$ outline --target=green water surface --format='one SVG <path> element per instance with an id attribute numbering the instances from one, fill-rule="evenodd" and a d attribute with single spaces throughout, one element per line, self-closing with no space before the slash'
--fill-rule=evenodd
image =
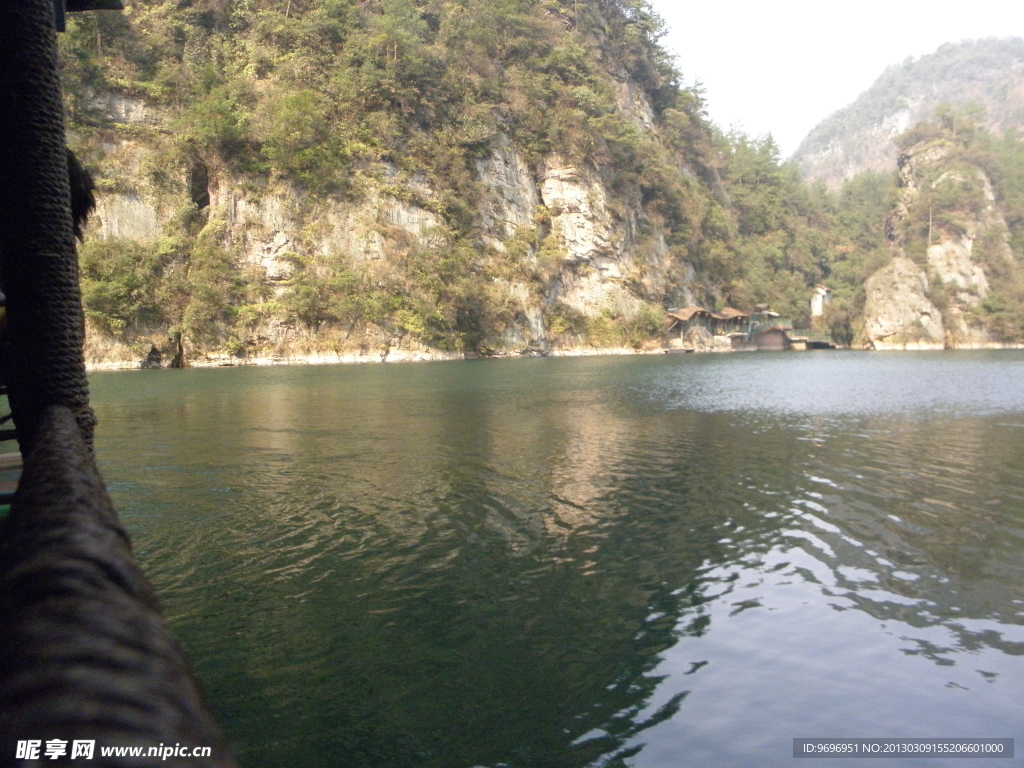
<path id="1" fill-rule="evenodd" d="M 1024 745 L 1024 352 L 879 354 L 827 352 L 149 371 L 92 375 L 100 467 L 168 616 L 245 768 L 407 767 L 791 766 L 793 737 L 1011 736 Z"/>

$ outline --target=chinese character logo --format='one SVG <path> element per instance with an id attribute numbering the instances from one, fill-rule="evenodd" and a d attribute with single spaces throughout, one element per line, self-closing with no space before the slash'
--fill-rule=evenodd
<path id="1" fill-rule="evenodd" d="M 38 759 L 40 755 L 41 740 L 18 740 L 17 746 L 16 759 L 34 760 Z"/>
<path id="2" fill-rule="evenodd" d="M 46 741 L 45 756 L 47 758 L 56 760 L 58 758 L 66 755 L 68 742 L 65 740 L 54 739 Z"/>
<path id="3" fill-rule="evenodd" d="M 94 758 L 95 740 L 74 740 L 72 746 L 71 758 L 75 759 L 79 757 L 90 760 Z"/>

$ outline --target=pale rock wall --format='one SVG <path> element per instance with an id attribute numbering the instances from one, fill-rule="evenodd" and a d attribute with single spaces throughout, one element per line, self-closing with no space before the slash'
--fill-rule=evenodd
<path id="1" fill-rule="evenodd" d="M 161 236 L 163 224 L 154 205 L 136 193 L 110 193 L 98 195 L 96 210 L 90 221 L 92 234 L 102 240 L 128 239 L 146 242 L 156 240 Z"/>
<path id="2" fill-rule="evenodd" d="M 961 214 L 959 234 L 935 229 L 934 237 L 938 240 L 926 248 L 927 274 L 907 259 L 894 259 L 893 264 L 875 273 L 867 282 L 868 300 L 865 306 L 866 335 L 869 343 L 880 349 L 895 345 L 904 349 L 904 340 L 912 340 L 915 345 L 937 343 L 938 328 L 944 329 L 944 346 L 951 348 L 976 348 L 1002 346 L 993 342 L 985 328 L 968 322 L 967 313 L 978 306 L 990 294 L 990 285 L 983 266 L 977 261 L 976 244 L 983 240 L 996 251 L 988 257 L 1013 260 L 1007 225 L 995 205 L 995 196 L 990 181 L 980 168 L 953 167 L 939 175 L 934 186 L 946 181 L 975 182 L 980 184 L 985 202 L 984 208 L 976 215 Z M 947 162 L 956 147 L 949 140 L 932 140 L 911 147 L 897 159 L 902 195 L 893 216 L 896 222 L 908 215 L 912 206 L 925 204 L 921 197 L 927 193 L 924 183 L 925 171 Z M 929 276 L 932 283 L 951 289 L 942 314 L 927 298 Z M 897 226 L 893 226 L 894 246 L 902 246 Z M 908 302 L 903 313 L 895 306 L 904 301 Z M 912 286 L 923 285 L 922 291 Z"/>
<path id="3" fill-rule="evenodd" d="M 304 211 L 298 191 L 288 188 L 264 194 L 259 197 L 238 195 L 239 184 L 221 184 L 224 192 L 216 191 L 211 196 L 211 216 L 226 222 L 224 245 L 238 249 L 248 262 L 263 266 L 270 280 L 286 280 L 295 267 L 283 255 L 311 252 L 323 256 L 341 256 L 355 262 L 385 258 L 390 234 L 392 240 L 397 233 L 388 231 L 392 227 L 405 234 L 411 242 L 425 246 L 438 244 L 440 224 L 435 214 L 420 207 L 382 195 L 372 194 L 355 205 L 332 199 L 318 201 L 312 211 Z"/>
<path id="4" fill-rule="evenodd" d="M 141 99 L 114 92 L 107 92 L 99 93 L 91 92 L 83 95 L 82 106 L 86 110 L 97 114 L 113 123 L 124 124 L 147 125 L 155 126 L 160 124 L 162 119 L 162 111 L 148 104 Z"/>
<path id="5" fill-rule="evenodd" d="M 910 260 L 898 255 L 889 264 L 875 272 L 865 283 L 866 297 L 865 313 L 866 325 L 865 331 L 869 345 L 876 349 L 942 349 L 945 345 L 945 331 L 941 314 L 928 297 L 928 279 L 923 270 Z"/>
<path id="6" fill-rule="evenodd" d="M 540 193 L 544 204 L 550 212 L 553 231 L 557 233 L 566 251 L 566 260 L 574 262 L 588 262 L 595 257 L 609 254 L 610 246 L 609 218 L 604 188 L 592 174 L 566 164 L 558 154 L 548 156 L 542 178 Z"/>
<path id="7" fill-rule="evenodd" d="M 299 224 L 293 217 L 294 201 L 289 193 L 272 194 L 259 198 L 240 196 L 236 191 L 235 185 L 221 184 L 211 195 L 210 215 L 211 221 L 223 220 L 226 224 L 223 235 L 225 246 L 234 246 L 247 262 L 264 267 L 268 279 L 277 281 L 287 279 L 293 270 L 293 265 L 280 257 L 288 253 L 295 253 L 299 248 L 297 240 Z"/>
<path id="8" fill-rule="evenodd" d="M 624 277 L 630 280 L 634 290 L 644 297 L 655 297 L 654 302 L 669 301 L 675 306 L 685 306 L 707 303 L 707 297 L 698 298 L 689 286 L 697 282 L 696 270 L 690 262 L 671 252 L 661 231 L 649 229 L 643 236 L 637 236 L 638 225 L 634 220 L 627 229 L 623 240 L 624 252 L 629 258 L 623 262 Z"/>
<path id="9" fill-rule="evenodd" d="M 104 164 L 108 173 L 116 174 L 116 184 L 113 189 L 100 189 L 96 195 L 96 209 L 89 219 L 89 235 L 104 240 L 129 239 L 148 242 L 158 239 L 163 233 L 163 227 L 170 215 L 146 181 L 145 167 L 151 162 L 152 149 L 138 140 L 117 139 L 103 144 Z M 123 102 L 133 104 L 134 100 L 121 97 L 116 103 Z"/>
<path id="10" fill-rule="evenodd" d="M 991 288 L 983 266 L 975 261 L 975 243 L 986 237 L 997 250 L 997 258 L 1012 259 L 1008 227 L 995 205 L 995 196 L 989 178 L 978 168 L 974 168 L 974 180 L 980 182 L 986 204 L 978 216 L 963 220 L 964 232 L 958 236 L 941 233 L 939 242 L 928 247 L 926 251 L 930 271 L 941 284 L 955 289 L 954 301 L 945 309 L 946 346 L 950 348 L 983 348 L 998 345 L 993 342 L 985 328 L 967 321 L 966 311 L 976 308 L 989 294 Z M 936 184 L 946 180 L 967 181 L 961 171 L 946 171 L 936 180 Z M 927 156 L 924 162 L 941 162 L 948 152 L 948 148 Z"/>
<path id="11" fill-rule="evenodd" d="M 533 283 L 502 281 L 499 288 L 519 310 L 497 341 L 500 353 L 549 348 L 544 316 L 557 303 L 562 302 L 591 317 L 606 312 L 631 318 L 642 304 L 641 295 L 657 302 L 671 289 L 692 304 L 694 298 L 684 284 L 694 279 L 693 267 L 669 251 L 662 234 L 644 220 L 643 210 L 611 210 L 599 167 L 578 167 L 554 152 L 531 166 L 507 135 L 496 136 L 489 156 L 476 161 L 477 177 L 483 192 L 478 203 L 481 243 L 501 252 L 511 238 L 522 237 L 531 254 L 550 231 L 564 254 L 544 292 Z M 389 259 L 410 248 L 444 246 L 446 227 L 428 207 L 435 194 L 425 179 L 407 177 L 385 162 L 379 165 L 380 186 L 370 183 L 358 199 L 314 198 L 285 183 L 234 177 L 222 168 L 209 167 L 206 233 L 244 262 L 262 267 L 280 297 L 295 268 L 293 256 L 375 263 L 374 269 L 387 271 Z M 159 238 L 175 214 L 189 207 L 189 180 L 185 168 L 176 192 L 149 190 L 145 181 L 153 150 L 142 136 L 105 145 L 116 193 L 102 193 L 92 235 L 107 239 L 125 238 L 145 242 Z M 351 339 L 304 338 L 279 317 L 255 331 L 277 358 L 320 353 L 316 345 L 351 344 Z M 113 123 L 160 124 L 158 111 L 138 100 L 116 94 L 90 95 L 87 106 Z M 623 75 L 615 81 L 617 108 L 640 129 L 652 130 L 655 116 L 642 90 Z M 91 348 L 95 360 L 109 363 L 120 354 L 138 355 L 150 338 L 141 336 L 128 346 L 96 341 Z M 383 191 L 402 187 L 401 200 Z"/>
<path id="12" fill-rule="evenodd" d="M 585 269 L 563 270 L 558 283 L 552 293 L 551 299 L 559 301 L 588 316 L 596 316 L 607 310 L 613 314 L 628 317 L 634 316 L 640 305 L 640 300 L 621 284 L 607 279 L 597 269 Z"/>
<path id="13" fill-rule="evenodd" d="M 898 153 L 892 138 L 921 121 L 932 119 L 935 108 L 944 102 L 959 108 L 972 103 L 982 105 L 985 113 L 984 125 L 992 135 L 998 136 L 1008 129 L 1021 130 L 1024 99 L 1024 47 L 1018 38 L 990 39 L 944 44 L 936 53 L 927 55 L 914 62 L 909 60 L 888 70 L 852 104 L 829 116 L 806 136 L 794 156 L 805 178 L 823 180 L 831 189 L 838 189 L 843 180 L 865 170 L 890 171 Z"/>
<path id="14" fill-rule="evenodd" d="M 655 114 L 644 92 L 627 76 L 614 79 L 616 104 L 618 111 L 626 116 L 636 128 L 646 131 L 652 130 L 655 124 Z"/>
<path id="15" fill-rule="evenodd" d="M 425 245 L 441 245 L 445 239 L 441 232 L 441 223 L 435 214 L 421 207 L 393 199 L 383 198 L 378 202 L 378 218 L 385 226 L 398 228 L 406 233 L 416 241 Z"/>
<path id="16" fill-rule="evenodd" d="M 848 136 L 833 138 L 825 148 L 814 152 L 807 152 L 799 156 L 799 166 L 804 177 L 809 181 L 822 180 L 831 191 L 838 191 L 844 182 L 867 170 L 886 170 L 892 168 L 900 151 L 892 140 L 911 126 L 913 111 L 910 107 L 887 114 L 876 124 L 862 128 Z"/>
<path id="17" fill-rule="evenodd" d="M 372 195 L 357 205 L 329 204 L 320 207 L 313 217 L 313 250 L 321 256 L 344 256 L 354 262 L 381 260 L 386 257 L 390 243 L 397 233 L 389 228 L 397 228 L 413 243 L 424 247 L 441 244 L 441 223 L 433 213 L 417 206 L 384 196 Z"/>
<path id="18" fill-rule="evenodd" d="M 355 262 L 383 259 L 386 242 L 377 221 L 376 210 L 368 210 L 361 207 L 341 209 L 333 206 L 318 217 L 323 229 L 318 235 L 315 248 L 318 255 L 327 256 L 346 254 Z"/>
<path id="19" fill-rule="evenodd" d="M 502 251 L 501 240 L 514 237 L 521 231 L 534 229 L 534 218 L 541 202 L 535 179 L 526 162 L 511 144 L 506 136 L 502 134 L 498 138 L 490 157 L 476 161 L 477 174 L 487 193 L 479 208 L 487 242 Z"/>
<path id="20" fill-rule="evenodd" d="M 544 320 L 543 303 L 538 301 L 530 287 L 521 282 L 501 281 L 501 286 L 513 302 L 523 309 L 517 318 L 505 328 L 498 342 L 498 352 L 522 352 L 526 350 L 547 351 L 549 347 Z"/>
<path id="21" fill-rule="evenodd" d="M 679 348 L 701 352 L 732 352 L 732 342 L 729 337 L 714 335 L 706 328 L 699 326 L 693 326 L 678 345 L 669 345 Z"/>
<path id="22" fill-rule="evenodd" d="M 974 239 L 965 235 L 958 238 L 945 239 L 927 248 L 928 263 L 943 284 L 955 286 L 961 290 L 958 295 L 963 302 L 974 306 L 988 296 L 989 290 L 988 280 L 982 267 L 971 260 Z"/>
<path id="23" fill-rule="evenodd" d="M 922 172 L 926 167 L 935 165 L 946 159 L 955 150 L 955 145 L 944 138 L 921 143 L 913 146 L 898 156 L 896 164 L 905 203 L 909 204 L 919 193 L 920 181 Z"/>
<path id="24" fill-rule="evenodd" d="M 551 227 L 566 252 L 558 283 L 553 289 L 550 300 L 561 301 L 587 316 L 596 316 L 605 311 L 631 318 L 640 306 L 640 299 L 626 286 L 624 278 L 633 270 L 636 253 L 630 222 L 615 221 L 609 212 L 606 192 L 596 173 L 570 166 L 557 155 L 551 155 L 546 160 L 541 182 L 541 199 L 551 215 Z"/>
<path id="25" fill-rule="evenodd" d="M 1004 345 L 993 342 L 985 328 L 969 324 L 962 308 L 958 306 L 951 306 L 946 311 L 944 316 L 946 331 L 946 347 L 960 349 L 983 348 L 1001 347 Z"/>

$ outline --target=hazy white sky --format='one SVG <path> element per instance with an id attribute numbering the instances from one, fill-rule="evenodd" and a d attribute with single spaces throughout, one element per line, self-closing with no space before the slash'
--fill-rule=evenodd
<path id="1" fill-rule="evenodd" d="M 985 37 L 1024 36 L 1024 0 L 855 0 L 651 0 L 653 7 L 666 21 L 670 30 L 662 43 L 676 54 L 687 84 L 699 79 L 705 86 L 709 114 L 723 129 L 735 125 L 754 135 L 771 132 L 785 156 L 791 155 L 807 132 L 826 116 L 849 103 L 870 86 L 888 65 L 935 51 L 943 43 Z"/>

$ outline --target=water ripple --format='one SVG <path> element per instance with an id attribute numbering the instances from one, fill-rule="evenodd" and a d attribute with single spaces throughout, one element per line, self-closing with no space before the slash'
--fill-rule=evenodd
<path id="1" fill-rule="evenodd" d="M 1024 393 L 1021 354 L 708 356 L 321 369 L 190 371 L 94 378 L 104 475 L 166 610 L 247 766 L 347 764 L 394 766 L 637 766 L 789 764 L 791 738 L 802 735 L 1020 735 L 1016 703 L 1024 692 Z"/>

